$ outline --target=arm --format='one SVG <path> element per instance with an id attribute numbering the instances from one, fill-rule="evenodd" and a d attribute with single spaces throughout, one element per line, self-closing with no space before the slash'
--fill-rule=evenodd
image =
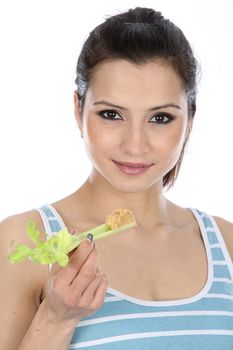
<path id="1" fill-rule="evenodd" d="M 0 225 L 0 267 L 1 271 L 0 290 L 1 305 L 0 316 L 1 343 L 4 349 L 15 350 L 29 326 L 39 306 L 40 294 L 43 287 L 43 283 L 47 276 L 47 268 L 40 266 L 36 266 L 30 262 L 14 265 L 10 264 L 7 258 L 7 254 L 11 241 L 20 238 L 24 244 L 30 243 L 25 234 L 25 222 L 30 215 L 25 213 L 26 214 L 18 215 L 5 219 Z"/>
<path id="2" fill-rule="evenodd" d="M 49 275 L 46 267 L 27 261 L 12 266 L 7 259 L 7 253 L 11 240 L 20 241 L 25 244 L 30 244 L 25 233 L 25 223 L 29 218 L 36 221 L 42 233 L 43 229 L 36 213 L 32 212 L 6 219 L 0 226 L 0 260 L 1 272 L 0 293 L 2 310 L 0 310 L 1 344 L 4 349 L 13 350 L 39 350 L 43 349 L 56 350 L 66 350 L 69 343 L 75 327 L 81 318 L 95 311 L 102 305 L 107 285 L 107 281 L 100 273 L 98 269 L 98 256 L 96 250 L 91 243 L 85 242 L 72 254 L 69 265 L 64 269 L 59 269 L 55 265 Z M 40 296 L 45 285 L 45 299 L 40 304 Z"/>

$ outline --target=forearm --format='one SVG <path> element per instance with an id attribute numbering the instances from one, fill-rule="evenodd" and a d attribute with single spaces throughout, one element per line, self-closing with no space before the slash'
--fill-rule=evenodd
<path id="1" fill-rule="evenodd" d="M 55 322 L 51 320 L 46 311 L 44 303 L 42 303 L 31 324 L 29 328 L 22 341 L 16 350 L 67 350 L 75 328 L 75 325 L 73 321 L 59 322 Z"/>

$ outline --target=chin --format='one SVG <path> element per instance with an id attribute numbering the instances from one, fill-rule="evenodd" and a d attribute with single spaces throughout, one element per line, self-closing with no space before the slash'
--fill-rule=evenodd
<path id="1" fill-rule="evenodd" d="M 129 180 L 125 180 L 124 182 L 116 181 L 112 181 L 112 178 L 109 182 L 110 185 L 116 190 L 123 193 L 135 193 L 144 192 L 151 188 L 151 187 L 155 185 L 155 183 L 150 183 L 146 182 L 139 184 L 141 183 L 133 183 L 133 182 Z"/>
<path id="2" fill-rule="evenodd" d="M 158 173 L 154 176 L 148 176 L 144 175 L 134 176 L 126 178 L 127 177 L 122 177 L 120 173 L 118 175 L 116 172 L 109 169 L 104 169 L 96 166 L 94 171 L 95 175 L 102 178 L 101 183 L 106 181 L 109 186 L 114 190 L 122 193 L 135 193 L 144 192 L 153 187 L 157 186 L 157 185 L 162 187 L 162 180 L 158 177 Z"/>

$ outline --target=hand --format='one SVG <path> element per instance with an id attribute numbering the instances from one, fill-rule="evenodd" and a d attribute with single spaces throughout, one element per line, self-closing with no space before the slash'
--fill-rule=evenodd
<path id="1" fill-rule="evenodd" d="M 94 312 L 101 307 L 104 300 L 105 294 L 107 287 L 107 277 L 101 274 L 98 268 L 98 254 L 96 249 L 92 242 L 86 239 L 72 254 L 69 263 L 66 267 L 61 269 L 56 265 L 53 266 L 49 275 L 45 293 L 44 305 L 49 318 L 54 322 L 74 321 L 75 326 L 80 320 L 80 319 Z"/>

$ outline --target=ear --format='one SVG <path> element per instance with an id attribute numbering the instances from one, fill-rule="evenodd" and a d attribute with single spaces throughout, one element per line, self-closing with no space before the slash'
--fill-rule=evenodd
<path id="1" fill-rule="evenodd" d="M 77 92 L 78 91 L 74 91 L 73 99 L 74 101 L 74 113 L 76 120 L 78 124 L 78 126 L 82 134 L 82 117 L 79 105 L 78 97 Z"/>

